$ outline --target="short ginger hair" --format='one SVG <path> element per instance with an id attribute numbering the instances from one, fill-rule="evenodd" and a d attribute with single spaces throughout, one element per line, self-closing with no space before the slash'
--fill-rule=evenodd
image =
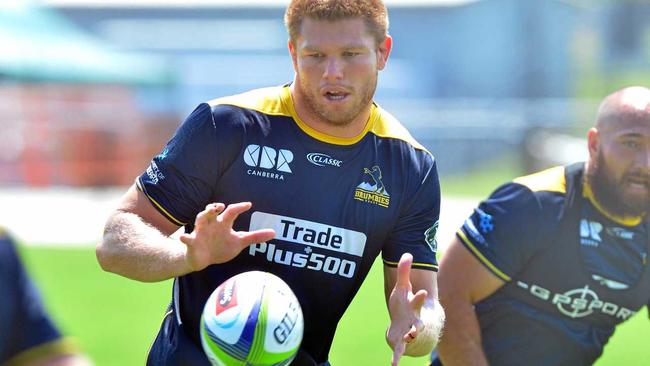
<path id="1" fill-rule="evenodd" d="M 369 31 L 373 36 L 378 44 L 384 41 L 388 33 L 388 23 L 389 25 L 387 10 L 382 0 L 292 0 L 286 10 L 284 20 L 291 42 L 295 43 L 300 34 L 300 31 L 303 19 L 308 18 L 316 20 L 336 21 L 354 18 L 360 18 L 364 20 Z"/>

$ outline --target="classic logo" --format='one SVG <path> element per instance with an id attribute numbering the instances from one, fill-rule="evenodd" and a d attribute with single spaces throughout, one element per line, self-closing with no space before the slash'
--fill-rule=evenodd
<path id="1" fill-rule="evenodd" d="M 536 284 L 530 285 L 521 281 L 517 281 L 518 287 L 528 291 L 532 295 L 544 301 L 549 301 L 556 306 L 560 313 L 572 318 L 578 318 L 585 317 L 595 312 L 599 312 L 613 317 L 625 320 L 631 317 L 635 312 L 617 304 L 600 300 L 596 292 L 590 289 L 588 285 L 583 288 L 578 288 L 567 291 L 561 294 L 553 292 Z"/>
<path id="2" fill-rule="evenodd" d="M 341 167 L 342 161 L 337 159 L 335 159 L 328 155 L 320 153 L 308 153 L 306 157 L 309 162 L 315 165 L 320 166 L 325 166 L 327 165 L 337 167 Z"/>
<path id="3" fill-rule="evenodd" d="M 427 243 L 433 252 L 437 252 L 437 242 L 436 237 L 439 224 L 439 221 L 436 221 L 433 226 L 425 231 L 424 235 L 426 243 Z"/>
<path id="4" fill-rule="evenodd" d="M 593 221 L 589 221 L 583 218 L 580 222 L 580 238 L 581 236 L 580 244 L 588 246 L 598 247 L 602 240 L 600 236 L 601 231 L 603 230 L 603 226 L 598 222 Z"/>
<path id="5" fill-rule="evenodd" d="M 244 162 L 249 166 L 255 168 L 261 168 L 266 170 L 252 169 L 248 169 L 247 174 L 273 179 L 284 180 L 284 175 L 277 172 L 292 173 L 292 171 L 289 165 L 293 160 L 294 156 L 290 150 L 282 149 L 277 150 L 270 147 L 251 144 L 246 147 L 244 154 Z"/>
<path id="6" fill-rule="evenodd" d="M 370 169 L 364 167 L 364 174 L 368 175 L 372 181 L 371 183 L 364 181 L 358 185 L 355 191 L 354 199 L 357 200 L 373 204 L 383 207 L 388 207 L 390 203 L 390 196 L 382 180 L 382 173 L 379 166 L 375 165 Z"/>
<path id="7" fill-rule="evenodd" d="M 633 240 L 634 238 L 634 232 L 618 227 L 608 227 L 607 229 L 606 227 L 606 232 L 611 236 L 617 238 L 625 240 Z"/>

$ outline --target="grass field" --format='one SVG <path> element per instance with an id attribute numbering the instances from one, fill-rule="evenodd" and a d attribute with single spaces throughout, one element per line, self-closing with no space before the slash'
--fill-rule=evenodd
<path id="1" fill-rule="evenodd" d="M 65 332 L 74 336 L 85 352 L 91 356 L 99 366 L 117 366 L 142 365 L 150 343 L 159 325 L 165 307 L 170 298 L 170 282 L 147 284 L 140 283 L 102 272 L 95 259 L 93 248 L 56 249 L 43 247 L 23 247 L 22 254 L 34 278 L 41 289 L 47 305 Z M 341 322 L 331 352 L 332 365 L 388 365 L 390 358 L 390 352 L 384 341 L 384 333 L 388 319 L 383 296 L 381 266 L 376 263 L 367 280 Z M 648 364 L 650 349 L 647 345 L 650 332 L 646 311 L 644 309 L 630 321 L 620 326 L 597 366 L 615 366 Z M 426 358 L 404 358 L 400 365 L 426 365 Z"/>
<path id="2" fill-rule="evenodd" d="M 84 351 L 93 358 L 98 366 L 120 366 L 143 365 L 148 348 L 158 328 L 171 293 L 171 282 L 143 284 L 101 271 L 96 261 L 93 248 L 58 248 L 30 246 L 22 248 L 23 257 L 42 292 L 47 306 L 66 333 L 75 336 Z M 383 338 L 388 321 L 383 292 L 381 266 L 377 261 L 363 286 L 340 323 L 330 356 L 334 366 L 363 365 L 389 365 L 391 353 Z M 650 364 L 650 347 L 646 346 L 650 335 L 647 313 L 645 309 L 619 328 L 596 366 L 618 366 Z M 470 196 L 478 199 L 486 196 L 498 185 L 522 173 L 512 159 L 502 159 L 481 172 L 457 177 L 446 177 L 441 183 L 443 192 L 447 195 Z M 404 358 L 400 364 L 424 366 L 427 362 L 426 358 Z"/>

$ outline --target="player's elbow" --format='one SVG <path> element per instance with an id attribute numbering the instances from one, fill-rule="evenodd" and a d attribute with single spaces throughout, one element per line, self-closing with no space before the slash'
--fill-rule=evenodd
<path id="1" fill-rule="evenodd" d="M 102 237 L 96 245 L 95 252 L 97 260 L 101 268 L 105 271 L 117 273 L 118 272 L 119 256 L 118 246 L 120 241 L 119 236 L 118 224 L 115 222 L 119 220 L 116 213 L 108 219 L 104 229 L 104 232 Z"/>

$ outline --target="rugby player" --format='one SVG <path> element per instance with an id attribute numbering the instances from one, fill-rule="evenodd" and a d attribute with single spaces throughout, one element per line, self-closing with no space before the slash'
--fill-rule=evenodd
<path id="1" fill-rule="evenodd" d="M 200 104 L 187 118 L 169 142 L 123 197 L 120 207 L 108 218 L 103 239 L 97 246 L 97 258 L 104 269 L 139 281 L 157 281 L 174 278 L 173 300 L 148 357 L 148 365 L 208 365 L 208 360 L 202 352 L 199 335 L 199 320 L 204 303 L 213 290 L 226 279 L 243 271 L 262 270 L 274 273 L 286 281 L 298 297 L 306 320 L 302 346 L 292 365 L 328 365 L 328 355 L 338 321 L 356 293 L 380 252 L 384 263 L 384 285 L 390 320 L 385 338 L 393 351 L 392 362 L 395 366 L 402 355 L 427 356 L 437 341 L 445 314 L 437 303 L 435 239 L 441 199 L 435 160 L 394 117 L 373 102 L 379 71 L 385 67 L 392 47 L 386 8 L 380 0 L 293 0 L 285 12 L 285 22 L 289 35 L 288 48 L 295 72 L 294 82 L 283 86 L 265 88 Z M 178 241 L 168 237 L 183 225 L 185 232 Z"/>
<path id="2" fill-rule="evenodd" d="M 595 126 L 588 131 L 588 162 L 557 167 L 517 179 L 500 187 L 474 211 L 461 228 L 443 256 L 439 274 L 440 300 L 447 312 L 446 329 L 438 348 L 439 358 L 432 361 L 437 365 L 591 365 L 601 355 L 604 347 L 616 327 L 650 302 L 649 226 L 648 213 L 650 206 L 650 89 L 643 87 L 628 87 L 606 97 L 599 107 Z"/>
<path id="3" fill-rule="evenodd" d="M 19 258 L 13 241 L 4 229 L 0 227 L 0 365 L 13 366 L 87 366 L 91 364 L 87 358 L 80 354 L 76 346 L 68 338 L 64 338 L 54 324 L 44 309 L 38 292 L 25 270 Z"/>

